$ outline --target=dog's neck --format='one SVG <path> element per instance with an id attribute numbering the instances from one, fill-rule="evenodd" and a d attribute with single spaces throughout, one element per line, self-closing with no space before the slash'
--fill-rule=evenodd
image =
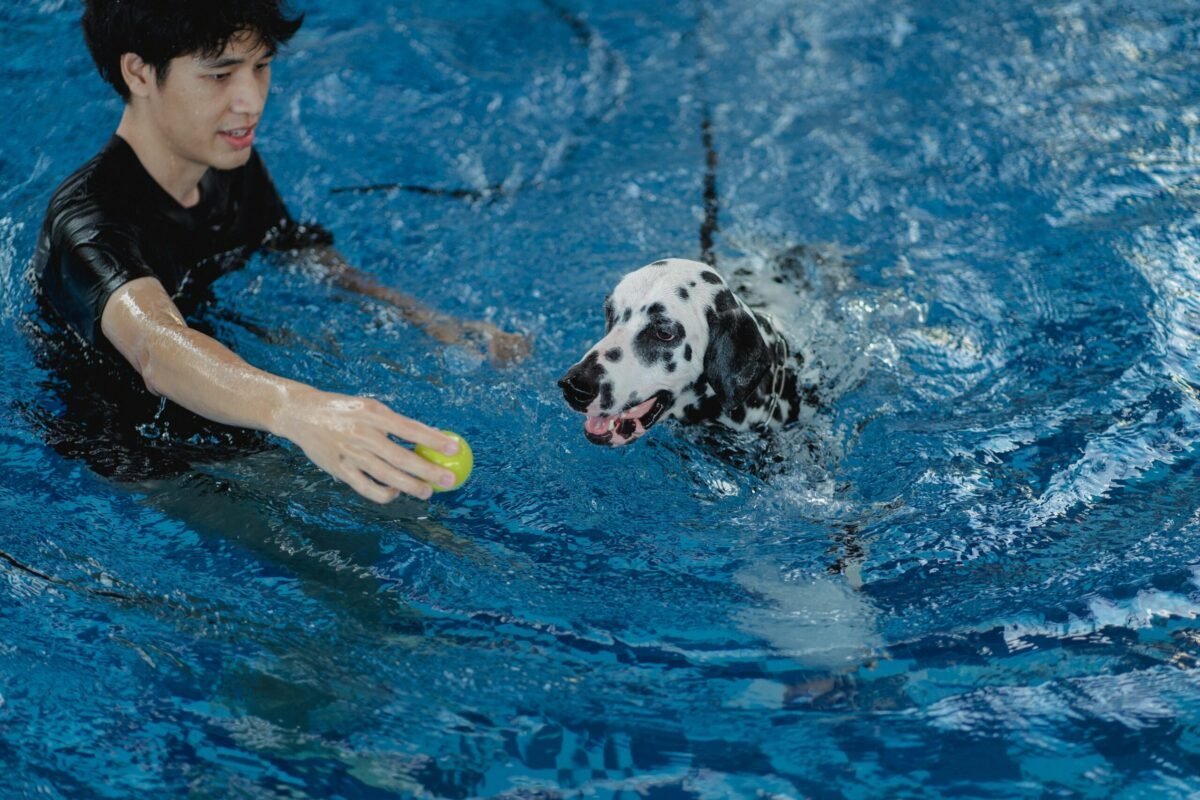
<path id="1" fill-rule="evenodd" d="M 800 371 L 805 361 L 801 353 L 793 351 L 774 319 L 761 311 L 753 311 L 769 353 L 767 364 L 762 377 L 741 406 L 720 417 L 719 421 L 732 427 L 762 429 L 783 427 L 798 420 L 803 404 Z"/>
<path id="2" fill-rule="evenodd" d="M 764 313 L 753 311 L 754 316 L 768 351 L 767 361 L 762 376 L 740 405 L 728 410 L 723 410 L 712 387 L 704 385 L 699 400 L 671 413 L 687 423 L 714 422 L 735 430 L 760 430 L 780 428 L 798 420 L 806 407 L 815 408 L 819 402 L 814 389 L 803 384 L 801 370 L 804 364 L 804 355 L 793 350 L 772 319 Z"/>
<path id="3" fill-rule="evenodd" d="M 765 420 L 767 425 L 786 424 L 788 413 L 781 414 L 777 424 L 775 415 L 784 399 L 784 395 L 789 386 L 794 387 L 798 379 L 798 363 L 793 362 L 788 344 L 784 336 L 775 333 L 775 343 L 771 350 L 771 356 L 768 363 L 768 367 L 754 392 L 766 399 Z"/>

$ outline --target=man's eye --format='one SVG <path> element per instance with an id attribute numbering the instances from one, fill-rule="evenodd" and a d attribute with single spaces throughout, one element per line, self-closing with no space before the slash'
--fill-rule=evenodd
<path id="1" fill-rule="evenodd" d="M 210 74 L 209 78 L 217 82 L 223 82 L 229 77 L 230 73 L 227 72 L 223 73 L 218 73 Z"/>
<path id="2" fill-rule="evenodd" d="M 265 62 L 256 65 L 255 69 L 259 72 L 265 71 L 270 68 L 272 62 Z"/>

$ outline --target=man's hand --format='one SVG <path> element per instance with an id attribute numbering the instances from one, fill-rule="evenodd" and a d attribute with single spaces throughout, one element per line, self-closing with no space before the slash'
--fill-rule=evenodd
<path id="1" fill-rule="evenodd" d="M 447 470 L 424 459 L 391 438 L 428 446 L 450 455 L 458 451 L 457 443 L 437 430 L 396 413 L 376 400 L 320 391 L 306 385 L 289 392 L 288 401 L 276 412 L 271 428 L 273 432 L 296 443 L 315 464 L 365 497 L 379 503 L 391 502 L 402 492 L 425 500 L 432 494 L 431 483 L 447 488 L 455 483 L 456 477 Z"/>
<path id="2" fill-rule="evenodd" d="M 508 364 L 520 362 L 531 354 L 531 345 L 529 340 L 521 335 L 507 332 L 488 322 L 467 321 L 462 323 L 463 339 L 469 341 L 477 337 L 481 338 L 485 344 L 489 358 L 493 363 Z"/>

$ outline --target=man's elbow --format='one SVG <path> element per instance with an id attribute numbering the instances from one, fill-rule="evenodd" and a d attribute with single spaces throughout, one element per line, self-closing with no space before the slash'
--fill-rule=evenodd
<path id="1" fill-rule="evenodd" d="M 173 353 L 180 343 L 187 344 L 189 331 L 188 326 L 156 279 L 139 279 L 126 284 L 108 300 L 101 317 L 101 329 L 108 340 L 138 373 L 149 391 L 156 395 L 165 395 L 163 384 L 170 372 L 169 365 L 176 357 Z"/>
<path id="2" fill-rule="evenodd" d="M 147 390 L 156 396 L 170 395 L 170 380 L 178 371 L 175 367 L 182 361 L 186 361 L 186 353 L 196 348 L 191 340 L 192 331 L 181 321 L 169 320 L 144 332 L 132 354 L 131 362 L 139 374 Z"/>
<path id="3" fill-rule="evenodd" d="M 148 392 L 156 396 L 162 396 L 165 392 L 158 387 L 159 372 L 158 365 L 161 359 L 155 358 L 149 349 L 143 349 L 131 363 L 140 376 Z"/>

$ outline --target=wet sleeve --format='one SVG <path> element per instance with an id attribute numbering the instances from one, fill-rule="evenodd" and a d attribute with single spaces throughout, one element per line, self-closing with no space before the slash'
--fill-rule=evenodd
<path id="1" fill-rule="evenodd" d="M 50 257 L 41 278 L 41 285 L 47 299 L 74 332 L 94 346 L 101 335 L 100 320 L 107 301 L 116 290 L 133 279 L 156 276 L 143 257 L 138 242 L 138 232 L 127 225 L 109 222 L 95 204 L 86 204 L 63 213 L 51 231 Z"/>

